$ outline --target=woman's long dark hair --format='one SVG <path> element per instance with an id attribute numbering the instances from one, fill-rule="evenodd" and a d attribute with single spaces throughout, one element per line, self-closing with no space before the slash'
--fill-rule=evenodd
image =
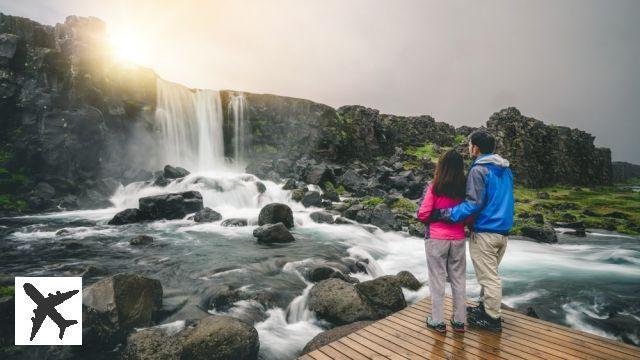
<path id="1" fill-rule="evenodd" d="M 464 173 L 464 164 L 462 156 L 456 150 L 450 150 L 440 156 L 436 169 L 433 182 L 432 183 L 434 194 L 438 196 L 445 196 L 451 198 L 462 198 L 465 196 L 466 180 Z"/>

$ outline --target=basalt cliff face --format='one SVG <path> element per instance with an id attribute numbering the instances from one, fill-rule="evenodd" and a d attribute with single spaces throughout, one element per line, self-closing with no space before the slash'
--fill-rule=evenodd
<path id="1" fill-rule="evenodd" d="M 158 169 L 158 148 L 162 146 L 159 126 L 155 118 L 157 76 L 151 69 L 117 63 L 108 49 L 105 24 L 97 18 L 68 17 L 64 23 L 53 26 L 42 25 L 28 19 L 0 14 L 0 176 L 0 215 L 39 211 L 103 206 L 117 185 L 152 178 L 148 169 Z M 394 116 L 361 106 L 344 106 L 337 109 L 308 100 L 245 92 L 246 107 L 245 118 L 246 124 L 242 132 L 245 159 L 251 162 L 280 159 L 292 161 L 305 157 L 328 163 L 348 164 L 357 160 L 366 164 L 374 164 L 397 153 L 397 148 L 411 151 L 431 143 L 436 149 L 457 148 L 464 150 L 465 138 L 473 129 L 469 127 L 454 128 L 429 116 Z M 494 113 L 486 127 L 499 138 L 498 152 L 511 161 L 517 182 L 536 187 L 557 183 L 585 185 L 610 183 L 612 178 L 610 150 L 595 147 L 591 135 L 580 130 L 548 125 L 520 114 L 517 109 L 511 108 Z M 230 140 L 235 127 L 228 107 L 231 96 L 240 92 L 227 90 L 220 92 L 223 112 L 224 151 L 226 156 L 234 156 Z M 412 165 L 433 168 L 433 153 L 430 158 Z"/>

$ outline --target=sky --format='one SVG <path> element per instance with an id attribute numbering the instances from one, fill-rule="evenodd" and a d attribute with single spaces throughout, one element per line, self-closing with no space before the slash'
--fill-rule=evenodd
<path id="1" fill-rule="evenodd" d="M 90 1 L 86 0 L 0 0 L 0 11 L 7 14 L 24 16 L 45 24 L 62 23 L 67 15 L 96 16 L 105 21 L 114 46 L 123 58 L 154 69 L 162 78 L 196 88 L 227 89 L 300 97 L 334 106 L 357 104 L 399 115 L 428 115 L 456 126 L 484 124 L 493 113 L 508 106 L 516 106 L 523 114 L 554 124 L 580 128 L 596 135 L 596 145 L 611 147 L 613 159 L 638 163 L 640 122 L 640 0 L 486 0 L 482 1 L 388 0 L 262 0 L 203 1 L 135 0 Z"/>

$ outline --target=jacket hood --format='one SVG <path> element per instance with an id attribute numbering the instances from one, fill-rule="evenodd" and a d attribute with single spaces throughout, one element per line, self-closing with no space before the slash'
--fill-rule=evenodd
<path id="1" fill-rule="evenodd" d="M 500 167 L 504 168 L 508 168 L 509 166 L 509 161 L 496 154 L 492 154 L 488 155 L 485 155 L 480 157 L 475 160 L 474 164 L 491 164 Z"/>

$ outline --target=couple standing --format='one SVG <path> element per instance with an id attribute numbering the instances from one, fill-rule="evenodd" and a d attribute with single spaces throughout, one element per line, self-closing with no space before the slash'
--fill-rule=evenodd
<path id="1" fill-rule="evenodd" d="M 464 332 L 466 320 L 470 325 L 501 332 L 501 310 L 502 286 L 498 266 L 506 250 L 508 233 L 512 226 L 514 212 L 513 179 L 508 161 L 493 153 L 495 148 L 495 138 L 486 131 L 477 131 L 470 135 L 469 152 L 475 159 L 465 180 L 463 158 L 454 150 L 448 151 L 439 158 L 434 179 L 428 186 L 418 213 L 418 219 L 428 225 L 425 240 L 433 314 L 427 318 L 427 326 L 445 334 L 444 309 L 445 281 L 448 274 L 452 290 L 453 304 L 453 317 L 449 320 L 455 332 Z M 466 307 L 465 281 L 466 263 L 465 224 L 470 228 L 469 250 L 477 280 L 481 287 L 479 307 Z"/>

